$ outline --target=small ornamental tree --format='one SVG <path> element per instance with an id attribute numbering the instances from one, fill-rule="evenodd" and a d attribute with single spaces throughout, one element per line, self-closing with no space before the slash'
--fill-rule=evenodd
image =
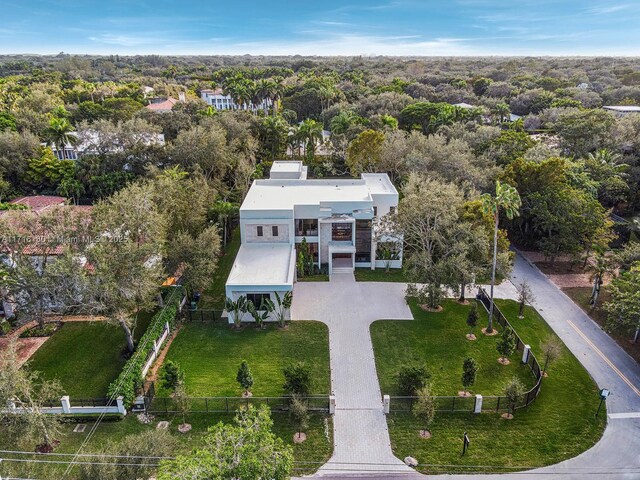
<path id="1" fill-rule="evenodd" d="M 415 418 L 420 422 L 423 427 L 423 431 L 420 435 L 427 439 L 430 435 L 429 428 L 435 416 L 436 411 L 435 404 L 430 387 L 426 386 L 417 391 L 418 398 L 412 408 L 412 412 Z"/>
<path id="2" fill-rule="evenodd" d="M 168 360 L 164 365 L 162 371 L 162 386 L 168 390 L 175 390 L 180 383 L 184 381 L 184 372 L 178 363 Z"/>
<path id="3" fill-rule="evenodd" d="M 244 396 L 250 396 L 250 390 L 254 383 L 253 376 L 247 363 L 244 359 L 241 364 L 237 373 L 236 380 L 244 390 Z"/>
<path id="4" fill-rule="evenodd" d="M 309 416 L 307 407 L 304 402 L 296 395 L 294 395 L 290 403 L 289 412 L 291 418 L 296 427 L 297 434 L 293 437 L 299 441 L 304 441 L 303 433 L 308 428 Z"/>
<path id="5" fill-rule="evenodd" d="M 416 392 L 425 387 L 430 376 L 426 366 L 412 365 L 405 365 L 398 371 L 397 378 L 398 388 L 401 394 L 409 396 L 417 394 Z"/>
<path id="6" fill-rule="evenodd" d="M 294 364 L 283 367 L 283 373 L 285 381 L 283 388 L 286 392 L 295 395 L 309 395 L 312 388 L 312 380 L 310 368 L 303 362 L 299 362 Z"/>
<path id="7" fill-rule="evenodd" d="M 240 328 L 243 317 L 247 313 L 248 309 L 248 301 L 246 296 L 240 296 L 237 300 L 233 300 L 227 297 L 225 300 L 225 310 L 233 315 L 234 324 L 236 328 Z"/>
<path id="8" fill-rule="evenodd" d="M 465 394 L 468 390 L 468 388 L 474 384 L 476 379 L 477 373 L 479 366 L 476 360 L 471 357 L 467 357 L 463 362 L 463 370 L 461 380 Z"/>
<path id="9" fill-rule="evenodd" d="M 276 300 L 274 303 L 270 298 L 264 298 L 264 308 L 269 311 L 269 313 L 274 315 L 275 318 L 281 327 L 285 327 L 290 315 L 290 309 L 292 304 L 293 296 L 292 291 L 287 291 L 281 297 L 278 291 L 274 292 Z"/>
<path id="10" fill-rule="evenodd" d="M 516 405 L 520 398 L 524 395 L 525 389 L 523 384 L 517 377 L 513 377 L 505 387 L 504 393 L 507 398 L 508 406 L 508 412 L 507 417 L 512 419 Z"/>
<path id="11" fill-rule="evenodd" d="M 175 403 L 177 411 L 182 415 L 183 423 L 179 427 L 180 431 L 184 433 L 192 428 L 186 422 L 186 415 L 190 413 L 191 407 L 191 399 L 188 395 L 183 381 L 179 381 L 175 389 L 173 397 Z"/>
<path id="12" fill-rule="evenodd" d="M 553 336 L 554 337 L 550 337 L 542 343 L 541 348 L 544 364 L 542 371 L 543 374 L 547 374 L 548 365 L 552 363 L 562 354 L 562 343 L 557 337 Z"/>
<path id="13" fill-rule="evenodd" d="M 524 308 L 527 303 L 531 304 L 536 299 L 527 281 L 525 280 L 519 284 L 517 288 L 518 293 L 519 311 L 518 316 L 521 320 L 524 316 Z"/>
<path id="14" fill-rule="evenodd" d="M 503 332 L 501 338 L 498 342 L 496 346 L 497 351 L 501 356 L 499 360 L 503 363 L 507 364 L 508 357 L 512 355 L 515 350 L 516 346 L 516 338 L 511 328 L 506 328 Z"/>
<path id="15" fill-rule="evenodd" d="M 471 307 L 468 314 L 466 322 L 469 327 L 469 335 L 473 334 L 473 330 L 477 325 L 479 318 L 477 303 L 474 302 Z"/>

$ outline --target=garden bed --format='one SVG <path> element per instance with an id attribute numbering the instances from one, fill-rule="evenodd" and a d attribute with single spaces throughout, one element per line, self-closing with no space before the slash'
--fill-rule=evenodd
<path id="1" fill-rule="evenodd" d="M 57 331 L 63 326 L 63 322 L 46 322 L 42 327 L 38 326 L 33 327 L 26 330 L 20 333 L 19 337 L 22 338 L 49 337 Z"/>

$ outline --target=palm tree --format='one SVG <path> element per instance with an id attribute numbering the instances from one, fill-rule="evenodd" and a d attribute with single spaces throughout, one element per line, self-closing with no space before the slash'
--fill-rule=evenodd
<path id="1" fill-rule="evenodd" d="M 306 119 L 300 124 L 299 129 L 300 139 L 305 142 L 305 154 L 308 159 L 312 159 L 315 155 L 317 145 L 322 139 L 323 127 L 321 123 L 311 119 Z"/>
<path id="2" fill-rule="evenodd" d="M 72 135 L 74 128 L 67 119 L 54 117 L 50 121 L 49 125 L 42 134 L 48 146 L 54 146 L 58 152 L 62 153 L 62 159 L 64 159 L 64 149 L 66 145 L 75 145 L 78 140 L 77 136 Z"/>
<path id="3" fill-rule="evenodd" d="M 290 150 L 291 154 L 291 158 L 294 158 L 296 151 L 298 156 L 300 155 L 301 141 L 300 127 L 296 125 L 291 125 L 289 129 L 287 137 L 287 145 Z"/>
<path id="4" fill-rule="evenodd" d="M 521 205 L 521 199 L 516 189 L 508 184 L 504 184 L 497 180 L 495 197 L 490 194 L 484 194 L 481 196 L 484 214 L 493 215 L 494 221 L 493 255 L 490 294 L 490 306 L 488 326 L 486 330 L 489 334 L 493 332 L 492 323 L 493 323 L 494 297 L 494 290 L 497 260 L 497 253 L 498 235 L 500 211 L 503 210 L 508 219 L 510 220 L 519 215 L 519 209 Z"/>
<path id="5" fill-rule="evenodd" d="M 271 97 L 270 96 L 272 103 L 273 115 L 276 115 L 278 112 L 278 102 L 280 98 L 284 94 L 285 88 L 284 83 L 284 78 L 280 76 L 277 76 L 272 79 L 273 84 L 272 88 Z"/>
<path id="6" fill-rule="evenodd" d="M 499 125 L 503 123 L 510 118 L 510 108 L 508 104 L 504 103 L 498 103 L 492 108 L 493 112 L 498 118 Z"/>
<path id="7" fill-rule="evenodd" d="M 275 84 L 272 80 L 268 79 L 260 79 L 256 84 L 256 92 L 258 99 L 257 106 L 264 101 L 264 111 L 265 115 L 268 114 L 268 110 L 269 106 L 266 100 L 271 99 L 274 93 L 275 88 Z"/>
<path id="8" fill-rule="evenodd" d="M 602 284 L 604 283 L 604 276 L 612 271 L 613 265 L 609 257 L 601 250 L 598 250 L 595 257 L 595 262 L 592 266 L 592 276 L 593 284 L 591 296 L 589 302 L 591 309 L 596 309 Z"/>

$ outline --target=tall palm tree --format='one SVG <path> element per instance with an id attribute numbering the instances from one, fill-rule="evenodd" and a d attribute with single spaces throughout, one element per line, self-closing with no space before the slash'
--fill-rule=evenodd
<path id="1" fill-rule="evenodd" d="M 265 101 L 272 98 L 275 87 L 275 83 L 269 79 L 261 79 L 255 83 L 256 88 L 257 102 L 256 106 L 257 106 L 264 101 L 264 111 L 265 115 L 268 114 L 269 104 Z"/>
<path id="2" fill-rule="evenodd" d="M 62 153 L 62 159 L 64 159 L 64 149 L 66 145 L 75 145 L 78 140 L 77 136 L 73 135 L 74 128 L 67 119 L 55 117 L 50 120 L 49 125 L 42 134 L 48 146 L 54 146 L 58 151 Z"/>
<path id="3" fill-rule="evenodd" d="M 322 140 L 323 126 L 321 123 L 311 119 L 306 119 L 300 124 L 299 129 L 300 137 L 305 143 L 305 155 L 311 160 L 315 155 L 317 144 Z"/>
<path id="4" fill-rule="evenodd" d="M 604 282 L 604 276 L 612 271 L 613 265 L 610 258 L 607 257 L 604 251 L 600 250 L 596 253 L 594 264 L 592 266 L 592 278 L 593 284 L 591 296 L 589 302 L 591 309 L 596 309 L 601 287 Z"/>
<path id="5" fill-rule="evenodd" d="M 492 108 L 493 112 L 498 118 L 498 123 L 501 124 L 505 122 L 506 120 L 510 118 L 510 108 L 508 104 L 504 103 L 498 103 Z"/>
<path id="6" fill-rule="evenodd" d="M 500 211 L 503 210 L 508 219 L 510 220 L 519 215 L 519 209 L 521 205 L 521 199 L 516 189 L 508 184 L 504 184 L 497 180 L 496 183 L 496 195 L 484 194 L 481 197 L 484 213 L 493 215 L 494 221 L 493 255 L 490 294 L 490 308 L 488 325 L 486 331 L 491 334 L 493 331 L 494 289 L 497 263 L 497 249 Z"/>
<path id="7" fill-rule="evenodd" d="M 291 153 L 291 158 L 294 158 L 295 154 L 300 155 L 301 141 L 300 129 L 298 125 L 293 125 L 289 127 L 287 138 L 287 145 Z"/>
<path id="8" fill-rule="evenodd" d="M 280 76 L 277 76 L 272 78 L 273 85 L 272 88 L 271 98 L 273 114 L 275 116 L 278 112 L 278 103 L 280 99 L 284 93 L 285 89 L 284 82 L 284 78 Z"/>

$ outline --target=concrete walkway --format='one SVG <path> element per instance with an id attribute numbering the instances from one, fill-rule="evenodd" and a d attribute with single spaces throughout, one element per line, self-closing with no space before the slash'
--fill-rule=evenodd
<path id="1" fill-rule="evenodd" d="M 386 473 L 384 474 L 416 475 L 414 471 L 393 455 L 381 398 L 369 328 L 372 322 L 379 319 L 414 319 L 404 299 L 404 284 L 355 282 L 353 274 L 333 274 L 330 282 L 296 283 L 292 308 L 292 318 L 323 321 L 329 329 L 331 376 L 332 391 L 336 398 L 336 411 L 333 419 L 334 427 L 334 452 L 332 458 L 318 471 L 317 476 Z"/>

